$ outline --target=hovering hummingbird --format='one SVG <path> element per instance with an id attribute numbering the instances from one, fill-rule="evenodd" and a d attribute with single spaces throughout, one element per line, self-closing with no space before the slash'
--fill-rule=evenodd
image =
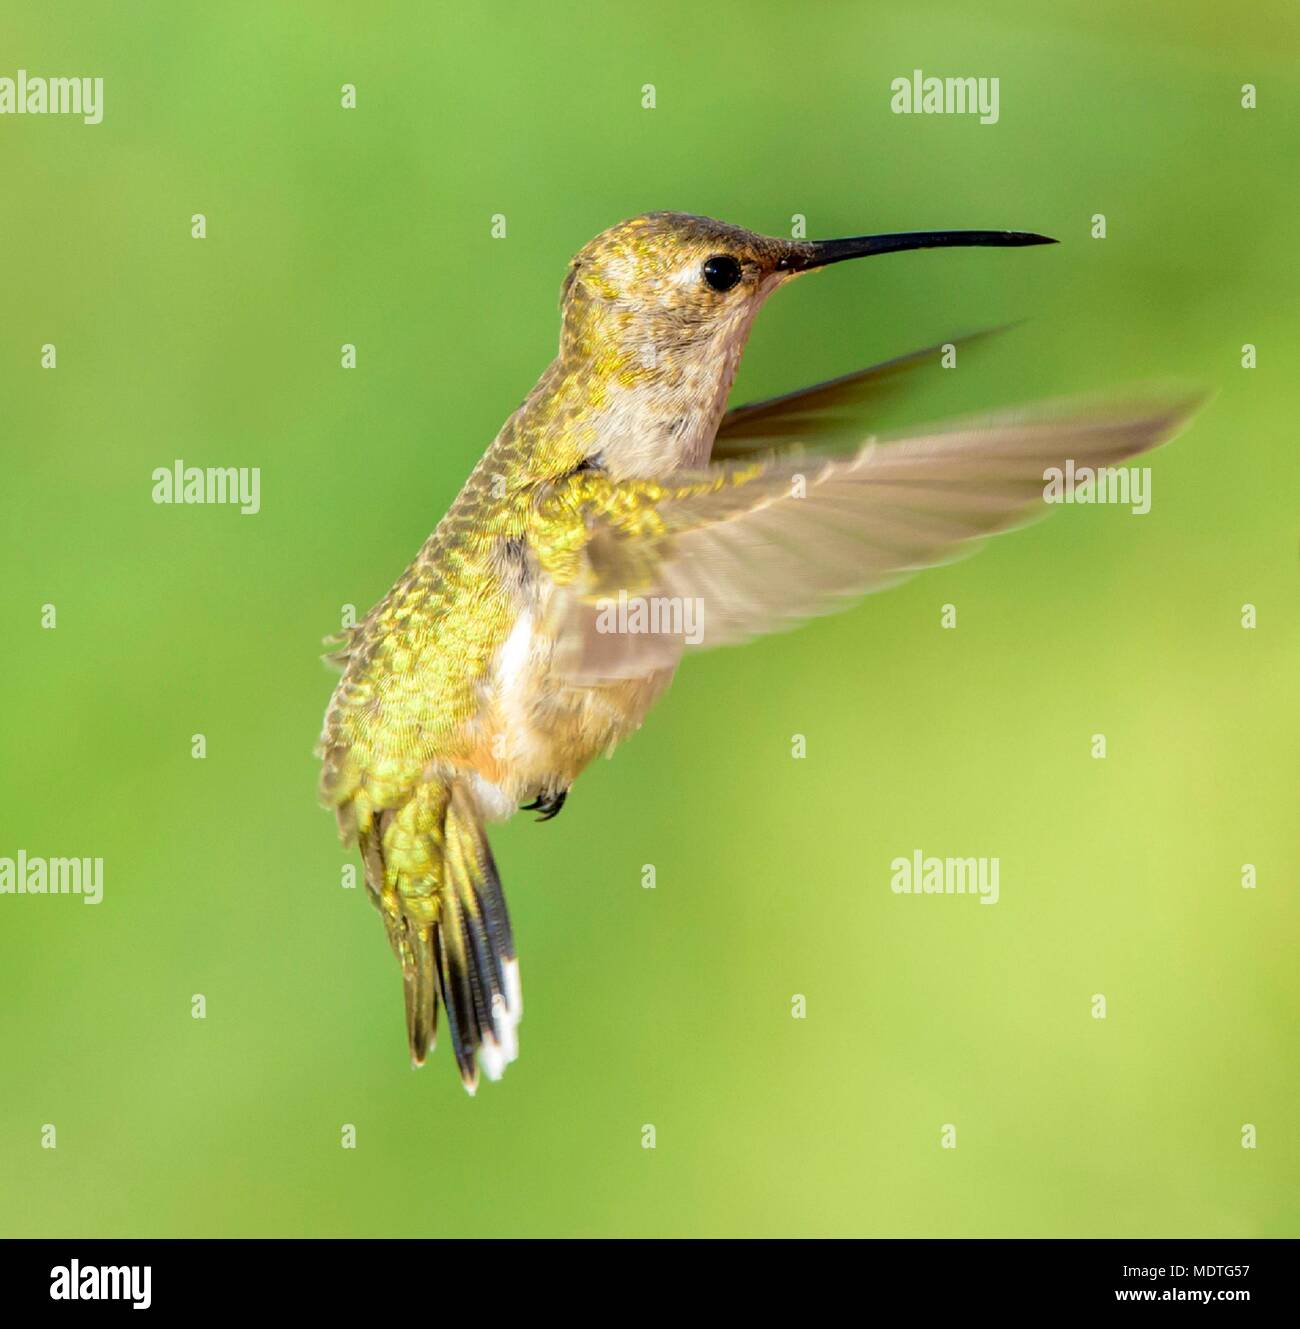
<path id="1" fill-rule="evenodd" d="M 812 242 L 768 237 L 707 218 L 660 211 L 617 224 L 580 249 L 563 280 L 560 352 L 499 433 L 411 565 L 330 658 L 344 670 L 323 722 L 321 799 L 335 809 L 344 842 L 358 841 L 366 883 L 402 969 L 410 1055 L 419 1066 L 434 1045 L 438 1004 L 445 1006 L 456 1063 L 467 1091 L 515 1059 L 522 1004 L 515 941 L 484 827 L 523 806 L 553 818 L 586 764 L 634 732 L 670 681 L 684 649 L 729 643 L 785 625 L 952 557 L 967 543 L 1025 521 L 1042 505 L 1045 469 L 1072 460 L 1077 468 L 1113 465 L 1168 438 L 1192 409 L 1190 397 L 1171 395 L 1126 408 L 1008 414 L 921 433 L 837 450 L 825 444 L 924 353 L 728 412 L 727 398 L 755 315 L 772 292 L 801 274 L 849 259 L 921 248 L 1053 244 L 1041 234 L 987 231 L 918 232 Z"/>

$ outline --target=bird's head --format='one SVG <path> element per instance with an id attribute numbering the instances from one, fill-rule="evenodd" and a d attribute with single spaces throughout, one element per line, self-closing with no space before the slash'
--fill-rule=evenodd
<path id="1" fill-rule="evenodd" d="M 1049 243 L 1045 237 L 1022 233 L 976 231 L 911 233 L 814 242 L 770 237 L 711 219 L 674 212 L 654 212 L 620 223 L 589 242 L 573 259 L 563 286 L 560 357 L 548 372 L 541 400 L 550 433 L 553 408 L 545 404 L 556 391 L 575 399 L 580 449 L 618 475 L 653 475 L 706 461 L 756 312 L 774 289 L 800 274 L 848 259 L 906 249 L 961 245 L 1017 245 Z"/>
<path id="2" fill-rule="evenodd" d="M 970 245 L 1019 245 L 1052 243 L 1047 237 L 1022 232 L 918 232 L 822 241 L 791 240 L 761 235 L 717 220 L 675 212 L 653 212 L 620 223 L 590 241 L 572 260 L 562 289 L 562 349 L 592 362 L 617 360 L 628 374 L 669 368 L 696 357 L 714 361 L 729 349 L 738 355 L 757 310 L 775 288 L 799 274 L 848 259 L 909 249 Z"/>
<path id="3" fill-rule="evenodd" d="M 654 212 L 620 223 L 590 241 L 571 261 L 562 292 L 562 348 L 587 360 L 618 356 L 627 371 L 666 369 L 686 356 L 708 356 L 744 335 L 759 306 L 781 279 L 778 265 L 789 245 L 716 220 L 671 212 Z"/>

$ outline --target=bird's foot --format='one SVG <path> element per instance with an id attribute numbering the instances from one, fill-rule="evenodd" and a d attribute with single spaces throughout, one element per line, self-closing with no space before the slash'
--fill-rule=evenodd
<path id="1" fill-rule="evenodd" d="M 559 814 L 566 801 L 568 790 L 564 789 L 557 793 L 545 796 L 540 795 L 532 803 L 522 806 L 522 810 L 538 810 L 541 814 L 536 820 L 540 822 L 549 821 Z"/>

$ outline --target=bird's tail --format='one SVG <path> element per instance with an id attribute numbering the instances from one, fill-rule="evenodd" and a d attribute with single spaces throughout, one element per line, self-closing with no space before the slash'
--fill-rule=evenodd
<path id="1" fill-rule="evenodd" d="M 368 888 L 381 913 L 403 973 L 408 1034 L 412 1061 L 421 1066 L 434 1045 L 439 1001 L 445 1008 L 456 1062 L 466 1090 L 476 1092 L 480 1067 L 489 1079 L 497 1079 L 517 1054 L 516 1026 L 522 1013 L 517 958 L 503 893 L 481 820 L 466 790 L 456 783 L 423 783 L 400 809 L 381 813 L 359 836 Z"/>

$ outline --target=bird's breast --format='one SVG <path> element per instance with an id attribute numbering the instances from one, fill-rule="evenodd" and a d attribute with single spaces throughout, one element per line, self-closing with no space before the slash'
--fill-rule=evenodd
<path id="1" fill-rule="evenodd" d="M 524 801 L 566 790 L 591 760 L 639 728 L 646 712 L 671 679 L 673 669 L 660 669 L 644 678 L 573 684 L 555 669 L 554 596 L 560 592 L 543 580 L 520 610 L 497 652 L 485 683 L 482 739 L 471 782 L 481 813 L 490 820 L 506 819 Z"/>

